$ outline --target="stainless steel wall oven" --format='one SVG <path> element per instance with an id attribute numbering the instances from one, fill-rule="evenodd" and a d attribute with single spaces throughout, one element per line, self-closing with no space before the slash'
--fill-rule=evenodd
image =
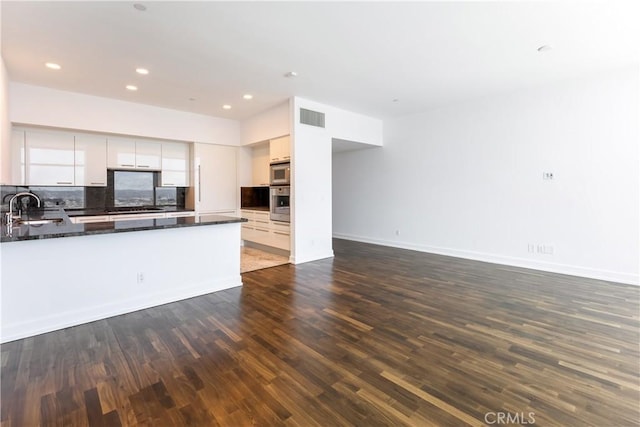
<path id="1" fill-rule="evenodd" d="M 272 186 L 270 189 L 271 198 L 270 209 L 270 219 L 276 221 L 290 222 L 290 186 Z"/>

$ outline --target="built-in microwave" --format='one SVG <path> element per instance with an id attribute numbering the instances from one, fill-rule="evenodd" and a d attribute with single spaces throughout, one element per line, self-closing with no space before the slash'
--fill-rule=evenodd
<path id="1" fill-rule="evenodd" d="M 271 198 L 270 209 L 270 219 L 276 221 L 290 222 L 290 186 L 276 186 L 274 187 L 270 187 Z"/>
<path id="2" fill-rule="evenodd" d="M 286 163 L 279 163 L 270 165 L 270 185 L 290 185 L 290 163 L 288 162 Z"/>

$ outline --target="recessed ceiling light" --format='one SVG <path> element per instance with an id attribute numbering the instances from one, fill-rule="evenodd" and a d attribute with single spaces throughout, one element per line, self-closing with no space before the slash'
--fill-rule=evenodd
<path id="1" fill-rule="evenodd" d="M 293 77 L 297 77 L 298 73 L 294 71 L 291 71 L 287 72 L 284 76 L 289 78 Z"/>
<path id="2" fill-rule="evenodd" d="M 553 49 L 554 48 L 550 45 L 543 45 L 537 48 L 538 53 L 539 52 L 547 52 Z"/>
<path id="3" fill-rule="evenodd" d="M 140 3 L 134 3 L 133 6 L 136 10 L 142 11 L 146 11 L 146 6 Z"/>
<path id="4" fill-rule="evenodd" d="M 244 94 L 243 97 L 243 99 L 247 100 L 251 100 L 253 97 L 253 95 L 249 94 Z"/>
<path id="5" fill-rule="evenodd" d="M 127 84 L 126 89 L 132 91 L 137 91 L 138 89 L 138 87 L 134 85 L 128 85 Z"/>
<path id="6" fill-rule="evenodd" d="M 391 101 L 395 103 L 399 102 L 399 99 L 398 98 L 395 98 Z"/>
<path id="7" fill-rule="evenodd" d="M 139 74 L 144 75 L 148 75 L 149 73 L 148 69 L 142 68 L 136 68 L 136 72 Z"/>
<path id="8" fill-rule="evenodd" d="M 187 99 L 189 99 L 189 101 L 194 101 L 197 99 L 192 97 L 191 97 Z"/>
<path id="9" fill-rule="evenodd" d="M 232 108 L 231 105 L 226 104 L 221 107 L 226 110 L 230 110 Z"/>
<path id="10" fill-rule="evenodd" d="M 46 62 L 48 63 L 45 63 L 45 66 L 50 69 L 56 70 L 60 70 L 61 68 L 61 66 L 59 64 L 50 62 Z"/>

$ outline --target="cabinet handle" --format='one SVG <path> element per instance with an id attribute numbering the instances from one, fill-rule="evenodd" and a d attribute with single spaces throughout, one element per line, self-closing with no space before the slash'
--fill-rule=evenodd
<path id="1" fill-rule="evenodd" d="M 265 230 L 256 228 L 253 230 L 257 231 L 266 232 L 268 233 L 268 230 Z"/>
<path id="2" fill-rule="evenodd" d="M 137 165 L 137 167 L 142 168 L 148 168 L 151 166 L 147 165 Z"/>
<path id="3" fill-rule="evenodd" d="M 134 165 L 132 164 L 120 164 L 121 167 L 134 167 Z"/>
<path id="4" fill-rule="evenodd" d="M 198 165 L 198 201 L 201 202 L 201 165 Z"/>
<path id="5" fill-rule="evenodd" d="M 175 186 L 175 184 L 171 183 L 164 183 L 163 186 Z"/>
<path id="6" fill-rule="evenodd" d="M 70 185 L 73 183 L 71 182 L 64 181 L 62 182 L 57 182 L 57 184 L 64 185 Z"/>
<path id="7" fill-rule="evenodd" d="M 105 183 L 103 182 L 91 182 L 91 185 L 105 185 Z"/>
<path id="8" fill-rule="evenodd" d="M 274 231 L 274 234 L 282 235 L 286 236 L 290 236 L 290 234 L 288 233 L 286 233 Z"/>

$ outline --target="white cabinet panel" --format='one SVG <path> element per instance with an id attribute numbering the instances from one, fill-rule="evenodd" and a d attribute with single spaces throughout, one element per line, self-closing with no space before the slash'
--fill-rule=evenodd
<path id="1" fill-rule="evenodd" d="M 136 147 L 135 140 L 124 138 L 108 138 L 107 152 L 108 154 L 108 167 L 115 169 L 134 169 L 136 164 Z"/>
<path id="2" fill-rule="evenodd" d="M 109 216 L 107 215 L 101 215 L 99 216 L 84 216 L 72 217 L 70 218 L 71 222 L 75 224 L 90 223 L 106 222 L 110 221 Z"/>
<path id="3" fill-rule="evenodd" d="M 162 146 L 161 143 L 146 141 L 136 141 L 135 146 L 135 160 L 136 168 L 140 169 L 159 170 L 161 169 Z"/>
<path id="4" fill-rule="evenodd" d="M 251 148 L 252 174 L 252 185 L 257 186 L 268 186 L 270 182 L 270 147 L 268 142 Z"/>
<path id="5" fill-rule="evenodd" d="M 279 162 L 283 162 L 290 161 L 290 140 L 289 136 L 286 136 L 271 140 L 270 141 L 270 163 Z"/>
<path id="6" fill-rule="evenodd" d="M 237 196 L 239 189 L 237 182 L 237 147 L 213 145 L 209 144 L 195 144 L 196 184 L 196 191 L 195 204 L 197 212 L 231 211 L 237 209 Z"/>
<path id="7" fill-rule="evenodd" d="M 110 215 L 109 218 L 110 221 L 119 221 L 138 220 L 159 219 L 166 218 L 166 213 L 141 213 L 139 214 L 128 214 Z"/>
<path id="8" fill-rule="evenodd" d="M 242 225 L 241 234 L 241 238 L 244 240 L 261 244 L 267 246 L 275 247 L 284 250 L 290 250 L 290 224 L 285 222 L 270 220 L 270 214 L 268 211 L 246 210 L 241 210 L 241 217 L 248 219 L 248 222 Z"/>
<path id="9" fill-rule="evenodd" d="M 172 187 L 189 187 L 189 181 L 190 146 L 186 143 L 174 142 L 162 142 L 162 162 L 161 185 Z"/>
<path id="10" fill-rule="evenodd" d="M 13 129 L 11 135 L 11 161 L 10 182 L 7 184 L 14 185 L 25 185 L 26 168 L 25 151 L 25 130 Z"/>
<path id="11" fill-rule="evenodd" d="M 166 218 L 189 217 L 191 217 L 195 216 L 195 211 L 181 211 L 179 212 L 167 212 L 166 214 Z"/>
<path id="12" fill-rule="evenodd" d="M 114 169 L 130 169 L 161 170 L 161 152 L 162 150 L 160 142 L 145 141 L 141 141 L 129 138 L 115 137 L 110 137 L 108 140 L 107 150 L 108 156 L 108 167 Z"/>
<path id="13" fill-rule="evenodd" d="M 74 138 L 73 134 L 62 132 L 27 130 L 25 134 L 26 160 L 26 185 L 41 185 L 70 186 L 74 185 Z"/>
<path id="14" fill-rule="evenodd" d="M 168 187 L 188 187 L 188 173 L 185 171 L 169 171 L 163 170 L 161 174 L 161 186 Z"/>
<path id="15" fill-rule="evenodd" d="M 75 134 L 75 185 L 80 186 L 107 186 L 107 140 L 105 136 L 82 134 Z"/>

